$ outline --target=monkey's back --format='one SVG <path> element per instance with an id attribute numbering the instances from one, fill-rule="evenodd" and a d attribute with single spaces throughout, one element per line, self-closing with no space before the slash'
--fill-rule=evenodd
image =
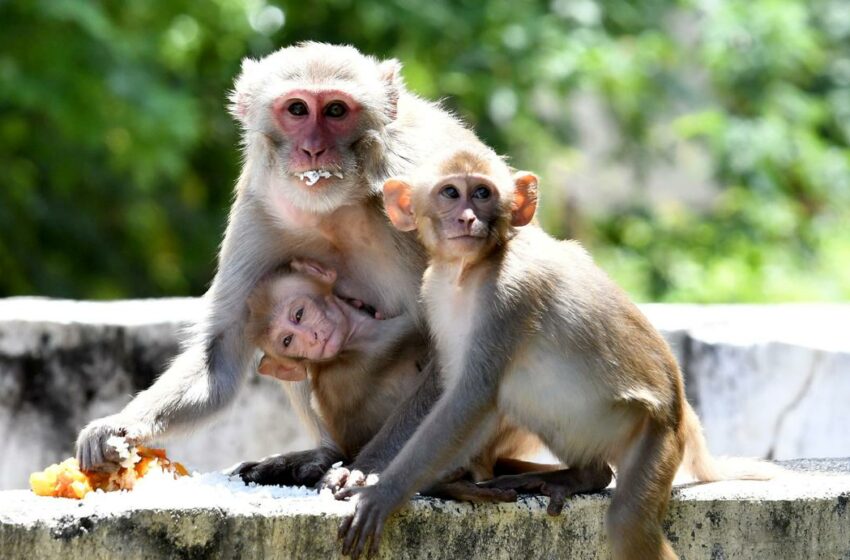
<path id="1" fill-rule="evenodd" d="M 577 242 L 556 240 L 535 225 L 517 229 L 517 234 L 508 243 L 503 270 L 514 287 L 511 291 L 528 294 L 540 301 L 537 335 L 549 341 L 572 360 L 580 358 L 591 374 L 603 377 L 604 382 L 616 388 L 617 393 L 624 402 L 637 401 L 653 413 L 664 417 L 679 416 L 684 395 L 681 373 L 667 343 L 627 295 L 593 260 L 587 251 Z"/>

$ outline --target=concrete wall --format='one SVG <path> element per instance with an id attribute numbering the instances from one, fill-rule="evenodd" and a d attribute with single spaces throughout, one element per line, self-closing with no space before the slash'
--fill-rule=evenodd
<path id="1" fill-rule="evenodd" d="M 341 558 L 336 530 L 343 516 L 351 514 L 354 504 L 334 500 L 330 493 L 320 494 L 295 489 L 225 485 L 205 475 L 122 493 L 91 495 L 81 502 L 56 498 L 41 498 L 22 490 L 0 492 L 0 555 L 5 560 L 56 558 L 67 560 L 158 560 L 216 558 L 303 560 Z M 848 460 L 796 461 L 787 472 L 771 482 L 738 481 L 676 486 L 663 529 L 682 560 L 805 560 L 850 558 L 850 480 Z M 571 498 L 559 518 L 545 515 L 546 500 L 538 497 L 523 497 L 516 503 L 474 505 L 419 497 L 388 521 L 378 558 L 398 560 L 429 559 L 504 559 L 601 560 L 611 557 L 604 522 L 611 492 Z"/>
<path id="2" fill-rule="evenodd" d="M 850 402 L 850 305 L 706 306 L 652 304 L 642 307 L 671 343 L 685 372 L 688 394 L 702 418 L 710 446 L 715 453 L 776 458 L 850 456 L 850 431 L 846 430 L 846 403 Z M 180 330 L 199 312 L 198 299 L 175 299 L 108 302 L 78 302 L 31 298 L 0 299 L 0 488 L 25 488 L 29 473 L 72 454 L 77 431 L 89 420 L 118 411 L 136 393 L 149 385 L 177 351 Z M 250 374 L 237 402 L 214 422 L 189 437 L 167 443 L 170 455 L 201 471 L 221 469 L 243 460 L 310 446 L 310 442 L 296 421 L 277 382 Z"/>

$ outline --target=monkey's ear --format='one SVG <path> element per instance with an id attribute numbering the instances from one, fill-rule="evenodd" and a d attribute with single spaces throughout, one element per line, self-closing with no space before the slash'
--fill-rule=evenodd
<path id="1" fill-rule="evenodd" d="M 263 375 L 269 376 L 280 380 L 293 382 L 302 381 L 307 379 L 307 372 L 306 367 L 303 362 L 292 360 L 281 360 L 270 358 L 264 354 L 258 366 L 258 372 Z"/>
<path id="2" fill-rule="evenodd" d="M 235 80 L 234 90 L 230 93 L 229 100 L 229 109 L 232 115 L 240 122 L 245 124 L 247 120 L 249 107 L 252 102 L 252 96 L 248 93 L 258 71 L 260 65 L 259 61 L 254 60 L 250 58 L 246 58 L 242 60 L 240 76 Z"/>
<path id="3" fill-rule="evenodd" d="M 384 183 L 383 188 L 384 205 L 390 220 L 396 229 L 403 231 L 412 231 L 416 229 L 416 225 L 413 212 L 411 197 L 411 186 L 403 180 L 397 179 L 389 179 Z"/>
<path id="4" fill-rule="evenodd" d="M 536 211 L 538 199 L 538 177 L 532 173 L 523 171 L 519 171 L 514 174 L 515 190 L 512 207 L 511 224 L 516 227 L 521 227 L 526 225 L 531 222 Z"/>
<path id="5" fill-rule="evenodd" d="M 395 120 L 397 113 L 399 96 L 404 87 L 401 71 L 402 66 L 401 62 L 396 59 L 388 59 L 383 61 L 379 65 L 379 69 L 381 78 L 385 84 L 387 95 L 387 106 L 386 110 L 391 120 Z"/>
<path id="6" fill-rule="evenodd" d="M 296 271 L 306 274 L 326 285 L 331 286 L 335 283 L 337 276 L 336 270 L 326 267 L 315 261 L 308 259 L 293 259 L 290 264 L 291 268 Z"/>

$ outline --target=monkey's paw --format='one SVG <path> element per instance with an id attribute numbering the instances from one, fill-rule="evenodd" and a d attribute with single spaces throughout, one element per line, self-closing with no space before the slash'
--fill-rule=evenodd
<path id="1" fill-rule="evenodd" d="M 356 505 L 354 513 L 343 520 L 338 531 L 338 538 L 343 539 L 342 551 L 344 555 L 349 555 L 356 560 L 361 554 L 370 538 L 371 542 L 368 551 L 368 557 L 374 556 L 378 550 L 385 521 L 403 501 L 397 496 L 401 495 L 392 488 L 385 485 L 378 484 L 373 486 L 353 488 L 347 488 L 337 493 L 336 498 L 341 499 L 355 497 Z"/>
<path id="2" fill-rule="evenodd" d="M 342 458 L 336 453 L 322 447 L 310 450 L 302 451 L 269 457 L 258 462 L 246 462 L 239 465 L 235 468 L 232 474 L 238 475 L 244 482 L 262 485 L 313 486 L 319 482 L 330 466 Z"/>
<path id="3" fill-rule="evenodd" d="M 345 489 L 356 488 L 371 486 L 377 483 L 379 479 L 379 475 L 374 473 L 367 475 L 361 471 L 356 469 L 350 469 L 340 466 L 333 466 L 323 477 L 318 486 L 320 490 L 324 489 L 328 489 L 335 495 Z"/>
<path id="4" fill-rule="evenodd" d="M 86 470 L 113 472 L 117 470 L 121 460 L 118 449 L 106 442 L 112 437 L 123 437 L 130 446 L 146 442 L 151 436 L 150 427 L 143 423 L 128 419 L 120 414 L 115 414 L 91 422 L 82 429 L 77 439 L 76 450 L 76 455 L 81 469 Z"/>

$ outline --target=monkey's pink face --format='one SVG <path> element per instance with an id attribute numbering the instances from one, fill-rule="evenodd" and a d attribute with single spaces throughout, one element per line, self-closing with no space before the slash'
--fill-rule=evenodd
<path id="1" fill-rule="evenodd" d="M 500 213 L 499 191 L 487 176 L 475 174 L 450 176 L 442 178 L 431 191 L 431 206 L 434 210 L 432 218 L 436 236 L 442 252 L 459 257 L 477 253 L 487 244 L 491 237 L 493 223 Z"/>
<path id="2" fill-rule="evenodd" d="M 352 97 L 341 91 L 335 90 L 312 91 L 303 89 L 296 89 L 283 94 L 272 105 L 275 122 L 289 142 L 288 171 L 306 190 L 315 191 L 324 188 L 345 177 L 345 173 L 353 172 L 353 159 L 350 155 L 351 145 L 358 137 L 361 106 Z"/>
<path id="3" fill-rule="evenodd" d="M 348 340 L 351 332 L 351 324 L 340 306 L 345 304 L 332 294 L 321 291 L 308 281 L 288 282 L 291 289 L 284 290 L 274 311 L 274 317 L 270 324 L 268 336 L 278 355 L 285 357 L 308 359 L 314 361 L 332 359 L 340 353 Z"/>

